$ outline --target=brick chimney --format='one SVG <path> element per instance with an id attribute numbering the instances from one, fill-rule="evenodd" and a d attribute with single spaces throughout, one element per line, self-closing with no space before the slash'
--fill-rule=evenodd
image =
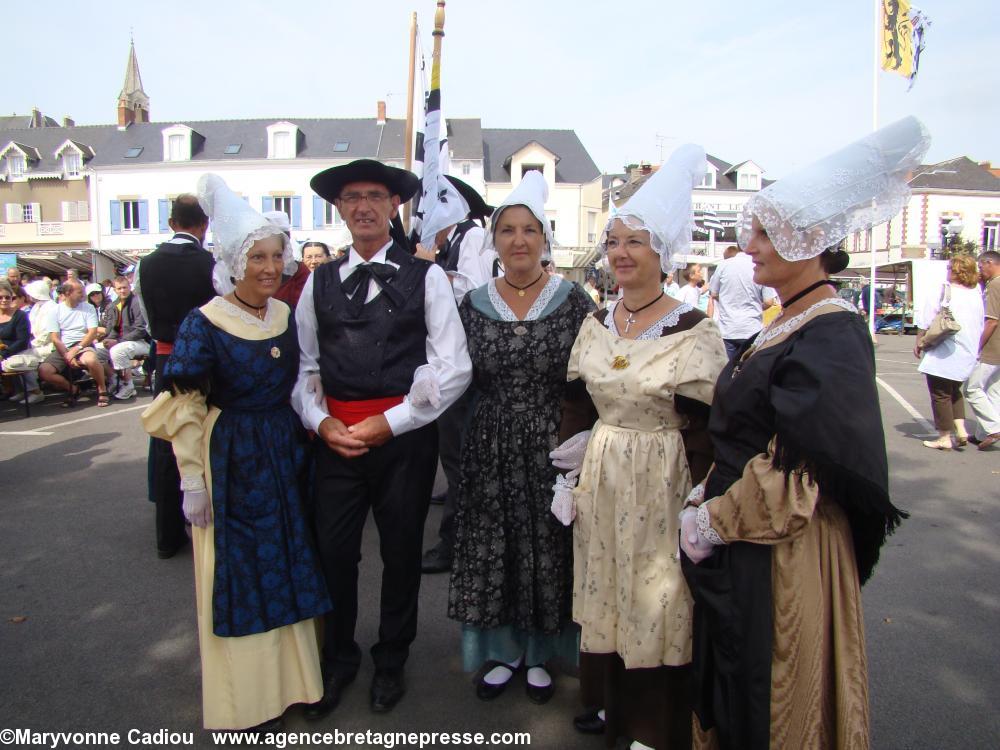
<path id="1" fill-rule="evenodd" d="M 75 126 L 75 121 L 71 118 L 69 116 L 65 116 L 62 122 L 62 126 L 67 128 Z"/>
<path id="2" fill-rule="evenodd" d="M 386 114 L 386 101 L 379 100 L 377 103 L 377 124 L 381 125 L 385 123 L 387 119 Z"/>
<path id="3" fill-rule="evenodd" d="M 29 127 L 36 128 L 43 126 L 43 117 L 40 111 L 37 107 L 33 107 L 31 113 L 31 119 Z"/>

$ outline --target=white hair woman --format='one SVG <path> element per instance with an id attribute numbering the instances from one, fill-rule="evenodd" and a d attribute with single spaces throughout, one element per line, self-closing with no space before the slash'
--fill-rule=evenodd
<path id="1" fill-rule="evenodd" d="M 579 471 L 579 485 L 572 493 L 557 487 L 552 510 L 565 523 L 574 522 L 574 619 L 581 627 L 581 696 L 588 711 L 573 721 L 578 731 L 604 733 L 607 748 L 624 736 L 636 748 L 689 747 L 692 727 L 690 675 L 692 602 L 677 559 L 678 514 L 693 484 L 703 479 L 712 461 L 706 426 L 715 381 L 727 358 L 717 325 L 693 304 L 669 297 L 662 288 L 662 274 L 672 268 L 672 257 L 688 249 L 692 231 L 692 189 L 703 177 L 707 161 L 700 145 L 683 145 L 610 220 L 601 241 L 622 292 L 622 298 L 587 319 L 576 338 L 567 377 L 584 382 L 600 417 L 592 431 L 574 436 L 552 454 L 557 467 L 569 471 L 559 484 L 572 485 L 572 475 Z"/>
<path id="2" fill-rule="evenodd" d="M 291 254 L 289 242 L 281 230 L 254 211 L 216 175 L 204 175 L 199 182 L 199 200 L 213 223 L 216 261 L 236 288 L 188 314 L 180 328 L 170 357 L 163 368 L 164 390 L 141 417 L 149 434 L 172 442 L 181 476 L 184 514 L 192 525 L 199 638 L 201 652 L 204 725 L 210 729 L 275 728 L 288 705 L 319 702 L 323 692 L 314 619 L 331 608 L 326 586 L 313 548 L 303 508 L 307 487 L 307 451 L 304 430 L 289 402 L 299 363 L 297 335 L 286 304 L 272 299 Z"/>
<path id="3" fill-rule="evenodd" d="M 884 540 L 905 515 L 890 503 L 885 443 L 875 379 L 874 352 L 867 328 L 853 305 L 837 296 L 828 276 L 847 267 L 847 253 L 836 248 L 844 238 L 898 214 L 908 197 L 907 176 L 926 151 L 930 139 L 917 119 L 908 117 L 776 182 L 746 202 L 739 243 L 754 262 L 754 282 L 774 288 L 782 302 L 781 314 L 743 348 L 719 377 L 709 423 L 716 461 L 705 482 L 696 487 L 681 520 L 682 565 L 694 598 L 694 697 L 701 730 L 695 746 L 731 748 L 805 747 L 866 748 L 869 743 L 867 674 L 860 586 L 871 576 Z"/>

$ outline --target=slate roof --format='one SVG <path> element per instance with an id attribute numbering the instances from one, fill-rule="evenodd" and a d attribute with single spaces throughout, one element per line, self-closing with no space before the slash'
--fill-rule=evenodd
<path id="1" fill-rule="evenodd" d="M 577 184 L 588 183 L 599 177 L 601 173 L 574 131 L 570 130 L 538 129 L 510 129 L 482 128 L 482 143 L 484 163 L 484 177 L 486 182 L 512 182 L 512 177 L 508 168 L 504 166 L 510 156 L 531 142 L 535 142 L 557 155 L 556 172 L 556 182 Z M 515 175 L 515 182 L 520 177 Z"/>
<path id="2" fill-rule="evenodd" d="M 986 191 L 1000 192 L 1000 180 L 988 169 L 964 156 L 934 164 L 922 165 L 916 169 L 909 183 L 912 189 L 926 188 L 952 190 Z"/>
<path id="3" fill-rule="evenodd" d="M 373 157 L 402 162 L 404 158 L 405 121 L 388 119 L 383 130 L 374 118 L 279 118 L 262 119 L 134 123 L 124 130 L 112 125 L 7 129 L 0 128 L 0 149 L 11 141 L 36 147 L 41 155 L 41 163 L 29 165 L 29 170 L 48 171 L 61 169 L 61 162 L 52 155 L 66 139 L 94 150 L 95 155 L 84 163 L 89 167 L 118 166 L 161 163 L 163 159 L 162 130 L 178 123 L 189 127 L 198 135 L 192 137 L 192 162 L 217 160 L 234 161 L 267 158 L 267 126 L 284 121 L 297 125 L 300 132 L 297 158 L 326 158 L 347 159 Z M 449 143 L 454 159 L 483 159 L 480 120 L 448 119 L 450 131 Z M 239 153 L 230 155 L 223 152 L 231 144 L 241 144 Z M 142 151 L 136 158 L 126 158 L 125 154 L 131 149 L 140 147 Z M 348 142 L 347 151 L 333 151 L 338 142 Z"/>
<path id="4" fill-rule="evenodd" d="M 21 115 L 13 114 L 9 116 L 0 116 L 0 130 L 17 129 L 26 129 L 31 127 L 32 115 Z M 43 123 L 42 127 L 58 127 L 60 123 L 50 117 L 43 115 Z"/>

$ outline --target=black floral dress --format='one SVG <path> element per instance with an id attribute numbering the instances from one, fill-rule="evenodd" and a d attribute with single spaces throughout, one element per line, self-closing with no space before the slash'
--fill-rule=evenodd
<path id="1" fill-rule="evenodd" d="M 468 294 L 459 308 L 474 368 L 473 381 L 477 396 L 462 448 L 462 477 L 456 511 L 456 539 L 449 597 L 449 617 L 463 623 L 463 650 L 466 669 L 474 669 L 489 659 L 512 661 L 524 653 L 529 664 L 539 664 L 557 655 L 574 655 L 578 636 L 572 622 L 572 529 L 561 524 L 550 512 L 556 473 L 547 454 L 560 443 L 560 430 L 566 415 L 580 410 L 571 405 L 587 398 L 585 392 L 573 393 L 566 381 L 567 364 L 574 340 L 586 316 L 595 308 L 591 299 L 577 285 L 553 276 L 523 321 L 516 320 L 492 282 Z"/>

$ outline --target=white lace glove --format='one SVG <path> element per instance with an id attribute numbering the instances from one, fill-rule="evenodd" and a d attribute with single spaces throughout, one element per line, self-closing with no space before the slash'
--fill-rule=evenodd
<path id="1" fill-rule="evenodd" d="M 577 433 L 548 454 L 554 467 L 565 470 L 579 470 L 582 465 L 591 433 L 590 429 Z"/>
<path id="2" fill-rule="evenodd" d="M 408 397 L 410 404 L 417 407 L 424 407 L 429 406 L 436 409 L 440 406 L 440 392 L 438 379 L 431 365 L 424 365 L 417 368 L 414 374 L 414 379 Z"/>
<path id="3" fill-rule="evenodd" d="M 307 376 L 305 383 L 305 393 L 311 395 L 316 406 L 322 406 L 325 399 L 325 395 L 323 389 L 321 376 L 317 373 Z"/>
<path id="4" fill-rule="evenodd" d="M 212 521 L 211 505 L 207 489 L 203 489 L 197 490 L 183 490 L 183 497 L 182 508 L 185 518 L 193 525 L 204 529 Z"/>
<path id="5" fill-rule="evenodd" d="M 706 504 L 698 508 L 694 507 L 687 507 L 679 515 L 681 525 L 680 534 L 680 544 L 681 548 L 691 561 L 697 564 L 710 556 L 715 546 L 720 545 L 724 543 L 708 522 L 708 508 Z"/>
<path id="6" fill-rule="evenodd" d="M 553 487 L 553 499 L 550 510 L 561 523 L 566 526 L 571 525 L 576 515 L 575 501 L 572 490 L 576 486 L 579 473 L 579 468 L 564 475 L 557 475 L 556 483 Z"/>

